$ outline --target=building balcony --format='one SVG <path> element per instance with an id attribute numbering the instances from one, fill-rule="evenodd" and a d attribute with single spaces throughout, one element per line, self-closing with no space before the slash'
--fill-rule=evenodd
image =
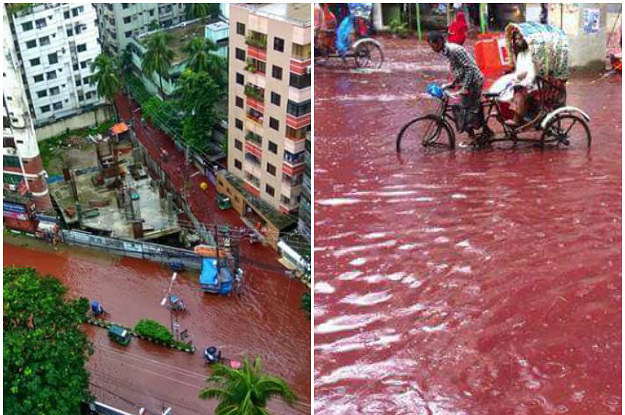
<path id="1" fill-rule="evenodd" d="M 250 107 L 246 113 L 246 117 L 251 121 L 258 125 L 258 126 L 262 127 L 264 118 L 263 119 L 263 114 L 256 110 Z"/>
<path id="2" fill-rule="evenodd" d="M 307 126 L 311 124 L 311 113 L 298 117 L 293 116 L 289 114 L 287 114 L 287 118 L 286 122 L 287 126 L 288 126 L 294 129 L 299 129 Z"/>
<path id="3" fill-rule="evenodd" d="M 290 61 L 290 71 L 299 75 L 302 75 L 310 73 L 311 67 L 311 60 L 310 55 L 308 58 L 300 57 L 292 57 Z"/>
<path id="4" fill-rule="evenodd" d="M 292 163 L 288 161 L 284 160 L 282 168 L 282 173 L 292 177 L 303 173 L 305 169 L 305 164 L 303 160 L 299 163 Z"/>
<path id="5" fill-rule="evenodd" d="M 293 213 L 297 211 L 299 206 L 300 205 L 296 202 L 292 201 L 286 202 L 281 201 L 279 205 L 279 209 L 281 213 L 288 214 Z"/>
<path id="6" fill-rule="evenodd" d="M 284 150 L 288 151 L 290 153 L 296 154 L 301 152 L 305 150 L 305 141 L 307 141 L 303 138 L 292 138 L 287 135 L 284 141 Z"/>
<path id="7" fill-rule="evenodd" d="M 245 67 L 245 71 L 249 72 L 251 74 L 255 74 L 265 76 L 266 66 L 264 62 L 256 60 L 257 59 L 248 59 Z"/>
<path id="8" fill-rule="evenodd" d="M 262 147 L 262 136 L 254 132 L 250 131 L 248 131 L 245 136 L 245 140 L 254 144 L 259 147 Z"/>
<path id="9" fill-rule="evenodd" d="M 250 107 L 259 112 L 263 113 L 265 108 L 264 107 L 264 102 L 257 99 L 253 97 L 247 96 L 246 99 L 246 104 Z"/>
<path id="10" fill-rule="evenodd" d="M 311 87 L 302 88 L 300 89 L 295 87 L 289 86 L 289 93 L 288 91 L 289 100 L 296 102 L 302 102 L 307 101 L 311 99 Z"/>
<path id="11" fill-rule="evenodd" d="M 248 158 L 246 158 L 245 161 L 244 166 L 244 170 L 247 176 L 248 174 L 252 176 L 258 177 L 262 175 L 262 170 L 261 165 L 255 162 Z M 254 180 L 250 180 L 251 183 L 256 183 L 256 181 Z M 260 186 L 260 182 L 258 182 L 257 188 L 261 187 Z"/>
<path id="12" fill-rule="evenodd" d="M 252 154 L 257 157 L 260 158 L 262 157 L 262 149 L 259 144 L 254 143 L 252 142 L 246 141 L 245 146 L 245 151 Z"/>

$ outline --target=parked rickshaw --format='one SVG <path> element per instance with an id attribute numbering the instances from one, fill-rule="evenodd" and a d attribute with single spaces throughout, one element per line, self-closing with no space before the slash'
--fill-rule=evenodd
<path id="1" fill-rule="evenodd" d="M 317 9 L 316 14 L 315 41 L 315 64 L 324 64 L 335 58 L 341 59 L 345 65 L 351 66 L 352 64 L 357 68 L 366 68 L 377 69 L 381 67 L 384 61 L 384 55 L 381 43 L 374 39 L 368 37 L 369 26 L 372 10 L 371 3 L 349 3 L 350 14 L 337 25 L 334 16 L 327 10 Z"/>
<path id="2" fill-rule="evenodd" d="M 106 315 L 106 312 L 103 307 L 98 301 L 95 300 L 91 302 L 91 312 L 94 317 L 102 317 Z"/>
<path id="3" fill-rule="evenodd" d="M 110 339 L 121 345 L 126 346 L 130 343 L 131 339 L 130 333 L 124 328 L 120 326 L 112 324 L 114 325 L 109 326 L 108 333 Z"/>
<path id="4" fill-rule="evenodd" d="M 216 197 L 217 199 L 217 204 L 219 209 L 224 210 L 232 208 L 232 205 L 231 200 L 228 196 L 218 193 Z"/>
<path id="5" fill-rule="evenodd" d="M 186 312 L 186 307 L 184 301 L 178 296 L 170 293 L 169 298 L 169 305 L 171 310 L 177 312 Z"/>
<path id="6" fill-rule="evenodd" d="M 547 145 L 591 147 L 591 134 L 588 124 L 590 117 L 581 109 L 566 105 L 566 84 L 569 74 L 569 47 L 567 37 L 561 29 L 536 23 L 509 24 L 506 30 L 507 49 L 511 50 L 512 36 L 522 36 L 528 45 L 531 56 L 537 72 L 537 88 L 530 96 L 531 108 L 528 112 L 528 117 L 519 126 L 505 122 L 514 116 L 509 103 L 498 100 L 503 91 L 493 88 L 483 94 L 481 108 L 486 124 L 492 119 L 499 124 L 501 133 L 493 135 L 486 133 L 483 128 L 479 135 L 470 130 L 466 132 L 473 138 L 474 146 L 479 148 L 500 141 L 511 141 L 515 145 L 519 142 L 530 142 L 543 147 Z M 458 128 L 460 110 L 459 105 L 450 104 L 450 94 L 435 83 L 427 86 L 427 94 L 439 100 L 440 104 L 437 112 L 412 119 L 401 128 L 396 141 L 397 152 L 419 145 L 426 148 L 454 149 L 456 144 L 456 134 L 454 127 Z M 495 82 L 492 87 L 500 86 Z"/>
<path id="7" fill-rule="evenodd" d="M 203 355 L 205 365 L 210 365 L 218 363 L 228 366 L 233 369 L 238 369 L 242 367 L 241 363 L 235 360 L 229 359 L 222 356 L 222 352 L 216 346 L 210 346 L 205 349 Z"/>

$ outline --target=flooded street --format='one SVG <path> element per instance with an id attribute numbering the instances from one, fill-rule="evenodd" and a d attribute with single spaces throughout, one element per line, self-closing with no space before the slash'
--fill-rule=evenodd
<path id="1" fill-rule="evenodd" d="M 387 60 L 380 71 L 360 72 L 340 67 L 315 68 L 315 405 L 316 414 L 608 414 L 621 412 L 621 200 L 622 88 L 620 76 L 591 83 L 594 78 L 573 78 L 568 85 L 568 104 L 585 109 L 591 117 L 592 150 L 528 148 L 405 154 L 399 160 L 395 151 L 396 133 L 409 118 L 435 110 L 437 103 L 423 95 L 427 83 L 448 78 L 446 60 L 413 40 L 382 39 Z"/>
<path id="2" fill-rule="evenodd" d="M 310 324 L 299 308 L 303 285 L 273 271 L 247 266 L 245 289 L 241 297 L 219 297 L 202 293 L 199 289 L 197 272 L 188 271 L 180 275 L 172 290 L 184 300 L 189 312 L 180 318 L 181 330 L 188 329 L 189 337 L 199 349 L 193 355 L 161 347 L 135 338 L 127 348 L 109 341 L 105 329 L 84 325 L 94 344 L 95 354 L 89 359 L 88 368 L 91 373 L 92 392 L 103 402 L 134 413 L 142 406 L 151 414 L 161 413 L 161 406 L 171 406 L 176 414 L 209 414 L 217 404 L 213 401 L 202 401 L 197 396 L 210 372 L 203 364 L 201 349 L 212 344 L 221 348 L 225 357 L 241 360 L 246 356 L 261 356 L 264 371 L 283 377 L 300 399 L 293 410 L 277 399 L 268 406 L 276 414 L 310 414 Z M 28 247 L 4 244 L 4 265 L 34 266 L 40 273 L 56 275 L 70 290 L 70 295 L 100 300 L 109 314 L 107 319 L 128 326 L 133 326 L 142 318 L 154 319 L 170 327 L 169 310 L 159 305 L 169 285 L 171 272 L 153 263 L 134 259 L 116 257 L 100 252 L 62 246 L 57 252 L 28 239 Z"/>

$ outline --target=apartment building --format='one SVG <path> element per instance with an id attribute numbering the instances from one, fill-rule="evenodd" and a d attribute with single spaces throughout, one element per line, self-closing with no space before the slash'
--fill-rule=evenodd
<path id="1" fill-rule="evenodd" d="M 305 150 L 305 166 L 302 190 L 300 198 L 298 229 L 301 234 L 310 242 L 311 238 L 311 153 L 311 135 L 309 132 L 306 137 Z"/>
<path id="2" fill-rule="evenodd" d="M 186 20 L 185 3 L 94 3 L 97 14 L 102 48 L 108 52 L 116 54 L 125 49 L 132 38 L 155 29 L 172 27 Z"/>
<path id="3" fill-rule="evenodd" d="M 27 94 L 35 126 L 52 122 L 81 112 L 103 104 L 103 99 L 97 95 L 95 86 L 90 85 L 91 63 L 101 51 L 98 41 L 98 30 L 95 10 L 92 4 L 44 3 L 35 5 L 14 13 L 7 8 L 11 21 L 11 30 L 16 41 L 18 65 L 27 90 Z"/>
<path id="4" fill-rule="evenodd" d="M 305 165 L 306 137 L 310 132 L 311 116 L 311 39 L 310 4 L 239 4 L 230 6 L 229 95 L 229 134 L 228 171 L 242 181 L 247 205 L 245 211 L 253 210 L 259 200 L 272 207 L 277 212 L 290 217 L 296 217 L 302 195 Z"/>
<path id="5" fill-rule="evenodd" d="M 33 124 L 30 115 L 21 73 L 8 18 L 6 12 L 3 16 L 3 52 L 2 56 L 3 80 L 3 198 L 14 202 L 23 199 L 34 200 L 38 212 L 46 212 L 53 209 L 46 182 L 46 175 L 39 152 Z M 19 219 L 20 211 L 10 210 L 4 214 L 10 219 Z M 28 204 L 25 200 L 24 205 Z"/>

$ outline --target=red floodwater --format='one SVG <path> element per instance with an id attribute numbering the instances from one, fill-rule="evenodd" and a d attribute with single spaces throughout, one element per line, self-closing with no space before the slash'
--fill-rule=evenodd
<path id="1" fill-rule="evenodd" d="M 310 413 L 310 324 L 298 307 L 303 286 L 298 282 L 264 269 L 248 266 L 243 296 L 225 298 L 204 294 L 199 290 L 196 272 L 186 272 L 176 281 L 173 291 L 184 299 L 189 312 L 180 318 L 181 329 L 187 329 L 191 339 L 198 348 L 215 345 L 223 349 L 224 356 L 240 360 L 246 356 L 262 356 L 265 371 L 283 377 L 301 399 L 293 410 L 279 401 L 271 401 L 270 407 L 275 414 Z M 160 413 L 161 405 L 171 406 L 177 414 L 187 415 L 212 413 L 214 402 L 200 400 L 197 396 L 210 372 L 203 364 L 201 351 L 191 354 L 166 349 L 135 338 L 127 348 L 109 341 L 104 329 L 85 326 L 95 345 L 95 354 L 90 358 L 88 367 L 91 374 L 92 390 L 101 401 L 134 413 L 142 405 L 152 414 Z M 156 264 L 139 260 L 109 256 L 100 252 L 62 247 L 55 253 L 43 246 L 37 249 L 4 244 L 4 265 L 35 266 L 41 273 L 56 275 L 70 290 L 70 294 L 100 300 L 109 314 L 109 320 L 133 327 L 140 318 L 152 318 L 170 327 L 169 311 L 159 304 L 168 286 L 172 273 Z"/>
<path id="2" fill-rule="evenodd" d="M 590 153 L 580 149 L 540 150 L 527 147 L 478 152 L 413 153 L 398 161 L 394 146 L 398 128 L 412 116 L 433 110 L 435 102 L 420 96 L 428 82 L 447 77 L 447 62 L 414 41 L 383 40 L 387 57 L 383 70 L 365 73 L 339 67 L 315 69 L 315 414 L 600 414 L 621 412 L 621 109 L 622 89 L 620 77 L 601 80 L 573 79 L 568 86 L 569 103 L 589 112 L 594 140 Z"/>

